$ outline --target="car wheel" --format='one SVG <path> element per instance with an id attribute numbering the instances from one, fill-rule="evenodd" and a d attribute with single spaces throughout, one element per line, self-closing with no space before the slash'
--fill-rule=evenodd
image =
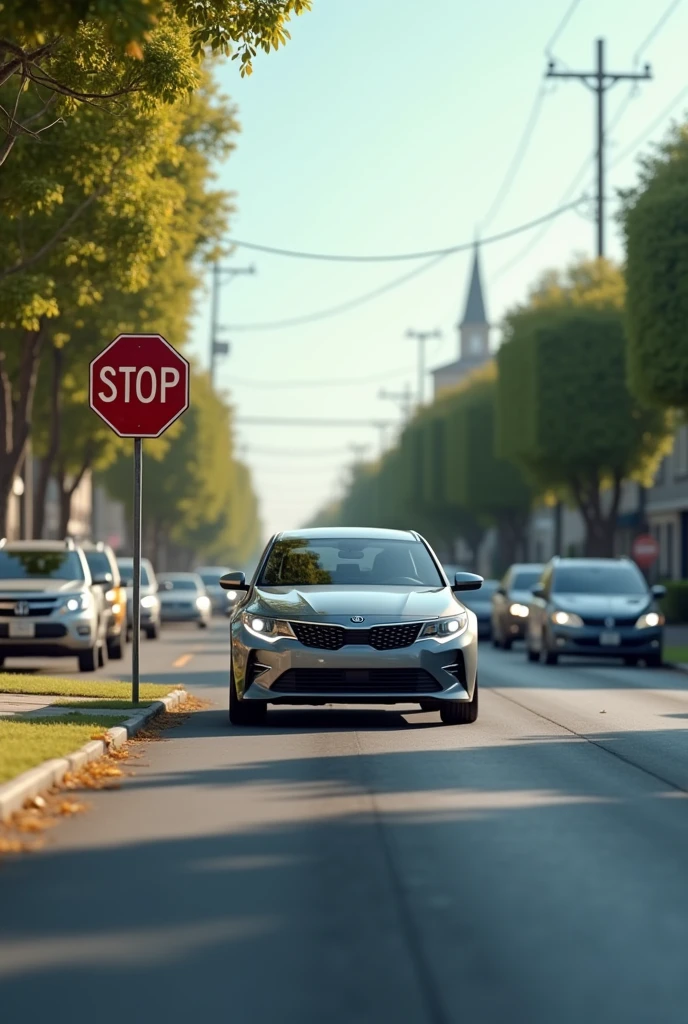
<path id="1" fill-rule="evenodd" d="M 267 711 L 267 705 L 264 701 L 256 702 L 245 702 L 239 698 L 234 680 L 233 672 L 230 668 L 229 693 L 229 722 L 235 726 L 258 726 L 264 723 Z"/>
<path id="2" fill-rule="evenodd" d="M 199 620 L 198 625 L 199 629 L 205 629 L 208 627 L 208 623 L 203 620 Z"/>
<path id="3" fill-rule="evenodd" d="M 548 649 L 545 649 L 544 656 L 544 663 L 549 666 L 556 666 L 558 663 L 558 657 L 559 657 L 557 653 Z"/>
<path id="4" fill-rule="evenodd" d="M 646 666 L 649 668 L 661 668 L 663 664 L 662 654 L 655 654 L 647 657 L 645 659 Z"/>
<path id="5" fill-rule="evenodd" d="M 499 649 L 501 646 L 501 642 L 498 633 L 494 629 L 492 637 L 492 644 L 495 649 Z"/>
<path id="6" fill-rule="evenodd" d="M 102 668 L 106 666 L 108 659 L 108 651 L 106 642 L 102 641 L 98 646 L 97 651 L 98 668 Z"/>
<path id="7" fill-rule="evenodd" d="M 432 701 L 426 700 L 421 700 L 419 703 L 420 708 L 424 711 L 432 711 L 436 710 L 436 703 Z"/>
<path id="8" fill-rule="evenodd" d="M 624 656 L 623 661 L 624 665 L 630 667 L 637 666 L 638 662 L 638 658 L 635 656 Z"/>
<path id="9" fill-rule="evenodd" d="M 78 656 L 79 671 L 83 672 L 94 672 L 98 667 L 99 658 L 97 645 L 94 646 L 88 650 L 80 652 Z"/>
<path id="10" fill-rule="evenodd" d="M 108 655 L 111 660 L 121 660 L 124 656 L 126 642 L 124 636 L 121 634 L 117 636 L 110 638 L 107 645 Z"/>
<path id="11" fill-rule="evenodd" d="M 474 692 L 472 700 L 468 702 L 449 701 L 443 702 L 440 708 L 440 715 L 442 723 L 448 725 L 468 724 L 473 723 L 477 720 L 479 699 L 478 682 L 476 677 Z"/>
<path id="12" fill-rule="evenodd" d="M 159 624 L 154 623 L 145 627 L 145 635 L 148 640 L 154 640 L 159 638 L 160 630 Z"/>
<path id="13" fill-rule="evenodd" d="M 506 637 L 502 642 L 501 646 L 505 651 L 511 650 L 513 643 L 513 639 L 510 637 Z"/>

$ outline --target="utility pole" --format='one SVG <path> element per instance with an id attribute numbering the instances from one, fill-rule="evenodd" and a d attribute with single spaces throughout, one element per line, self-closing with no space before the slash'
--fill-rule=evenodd
<path id="1" fill-rule="evenodd" d="M 236 275 L 255 273 L 255 267 L 223 267 L 216 260 L 212 267 L 211 314 L 209 342 L 209 371 L 211 383 L 214 387 L 215 373 L 215 364 L 217 356 L 228 356 L 230 349 L 230 342 L 218 340 L 218 332 L 223 330 L 218 321 L 219 315 L 220 287 L 224 283 L 223 276 L 231 281 Z"/>
<path id="2" fill-rule="evenodd" d="M 648 80 L 652 78 L 650 65 L 646 63 L 642 72 L 607 72 L 605 66 L 605 39 L 597 39 L 596 44 L 596 52 L 597 64 L 596 69 L 586 72 L 580 72 L 556 69 L 556 61 L 549 62 L 546 78 L 554 78 L 575 79 L 582 82 L 596 94 L 596 152 L 597 174 L 597 208 L 596 212 L 597 230 L 597 257 L 604 257 L 605 243 L 604 191 L 605 185 L 605 163 L 604 158 L 605 136 L 604 100 L 606 92 L 619 81 Z"/>
<path id="3" fill-rule="evenodd" d="M 440 330 L 426 331 L 420 331 L 409 329 L 406 333 L 407 337 L 416 339 L 418 343 L 418 370 L 417 401 L 419 407 L 423 406 L 425 401 L 425 385 L 426 371 L 425 348 L 426 342 L 430 339 L 442 337 Z"/>
<path id="4" fill-rule="evenodd" d="M 389 400 L 399 403 L 404 421 L 408 421 L 411 416 L 413 405 L 413 391 L 409 384 L 407 384 L 402 392 L 390 392 L 384 389 L 379 390 L 378 396 L 380 399 Z"/>

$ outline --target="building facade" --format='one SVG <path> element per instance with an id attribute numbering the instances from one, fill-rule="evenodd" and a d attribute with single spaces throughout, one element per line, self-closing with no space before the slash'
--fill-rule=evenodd
<path id="1" fill-rule="evenodd" d="M 434 396 L 453 387 L 473 371 L 490 360 L 490 325 L 487 319 L 482 282 L 479 248 L 475 246 L 471 274 L 462 320 L 457 324 L 458 340 L 458 358 L 452 362 L 439 367 L 432 371 Z"/>

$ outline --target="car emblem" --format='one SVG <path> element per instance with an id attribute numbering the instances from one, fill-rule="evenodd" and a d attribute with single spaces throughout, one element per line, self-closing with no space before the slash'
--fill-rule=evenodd
<path id="1" fill-rule="evenodd" d="M 615 619 L 612 617 L 609 617 L 605 618 L 605 625 L 608 629 L 615 626 Z"/>
<path id="2" fill-rule="evenodd" d="M 359 615 L 360 616 L 353 616 L 351 617 L 351 621 L 355 623 L 363 623 L 364 621 L 364 617 Z"/>
<path id="3" fill-rule="evenodd" d="M 20 616 L 28 616 L 30 613 L 30 607 L 28 601 L 18 601 L 15 606 L 15 615 Z"/>

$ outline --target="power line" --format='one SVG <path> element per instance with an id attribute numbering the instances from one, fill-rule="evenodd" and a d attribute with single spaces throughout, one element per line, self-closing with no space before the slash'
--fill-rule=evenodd
<path id="1" fill-rule="evenodd" d="M 536 95 L 523 132 L 505 176 L 489 209 L 481 224 L 481 230 L 490 224 L 500 209 L 516 178 L 527 153 L 540 116 L 544 100 L 547 93 L 544 83 L 541 83 Z"/>
<path id="2" fill-rule="evenodd" d="M 610 164 L 611 168 L 615 166 L 632 154 L 645 139 L 654 132 L 680 101 L 688 92 L 688 86 L 684 85 L 657 117 L 638 135 L 634 138 L 632 142 L 621 151 Z"/>
<path id="3" fill-rule="evenodd" d="M 473 240 L 438 249 L 413 252 L 382 255 L 326 254 L 280 248 L 232 238 L 229 243 L 236 246 L 266 253 L 293 258 L 324 261 L 345 262 L 389 262 L 425 259 L 432 257 L 446 256 L 473 248 L 475 244 Z M 536 226 L 545 220 L 559 215 L 576 204 L 570 204 L 569 206 L 556 209 L 529 222 L 493 235 L 481 240 L 482 246 L 495 243 Z"/>
<path id="4" fill-rule="evenodd" d="M 640 45 L 637 50 L 634 57 L 634 63 L 639 63 L 640 56 L 647 48 L 660 32 L 683 0 L 671 0 L 668 6 Z"/>
<path id="5" fill-rule="evenodd" d="M 440 253 L 428 262 L 372 291 L 332 307 L 309 314 L 275 321 L 228 325 L 230 330 L 237 331 L 252 331 L 275 330 L 309 323 L 341 314 L 364 304 L 400 286 L 409 280 L 429 270 L 447 257 L 450 253 L 457 252 L 472 248 L 475 243 L 471 242 Z M 586 197 L 579 197 L 576 201 L 565 204 L 545 215 L 518 227 L 483 240 L 481 245 L 488 245 L 529 230 L 557 217 L 581 204 Z"/>
<path id="6" fill-rule="evenodd" d="M 553 58 L 553 48 L 560 38 L 580 3 L 582 0 L 572 0 L 565 12 L 562 18 L 545 48 L 545 55 L 549 58 Z"/>

